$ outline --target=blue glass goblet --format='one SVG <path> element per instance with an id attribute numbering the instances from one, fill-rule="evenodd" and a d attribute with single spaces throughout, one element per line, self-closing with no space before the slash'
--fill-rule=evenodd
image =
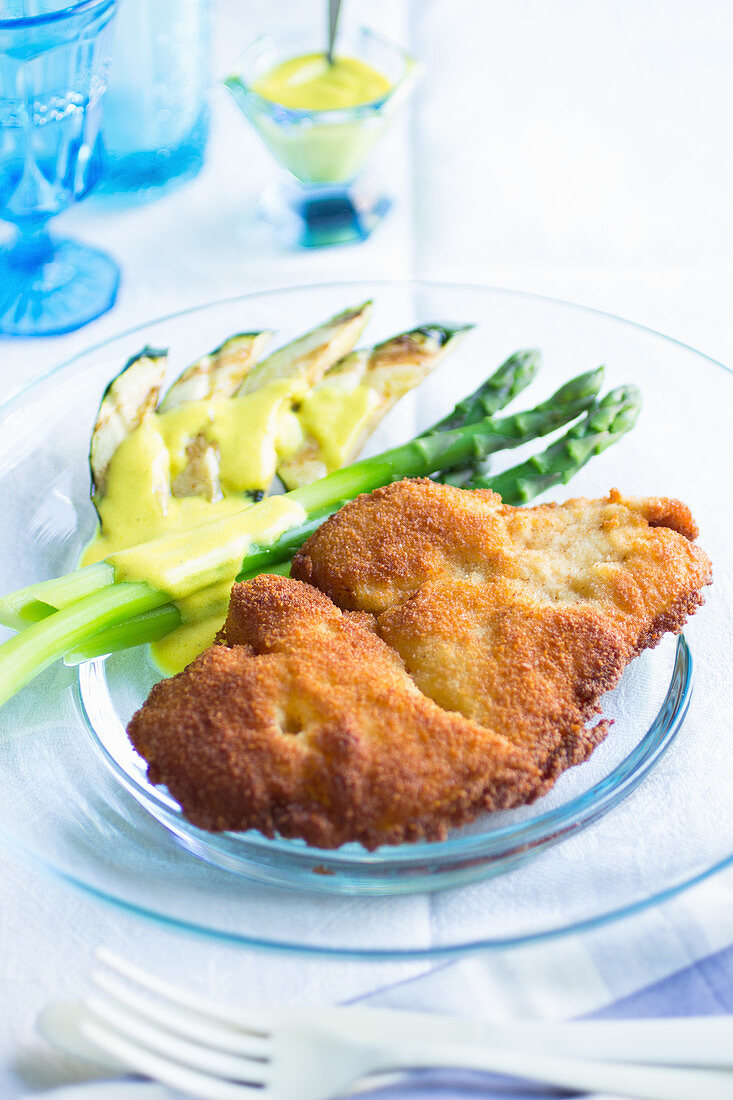
<path id="1" fill-rule="evenodd" d="M 20 336 L 49 335 L 72 331 L 108 310 L 115 300 L 119 279 L 118 266 L 106 254 L 68 240 L 56 240 L 47 233 L 49 219 L 87 194 L 101 174 L 102 160 L 98 142 L 102 98 L 105 90 L 112 18 L 118 0 L 0 0 L 0 218 L 15 224 L 18 232 L 15 242 L 0 251 L 0 334 Z"/>

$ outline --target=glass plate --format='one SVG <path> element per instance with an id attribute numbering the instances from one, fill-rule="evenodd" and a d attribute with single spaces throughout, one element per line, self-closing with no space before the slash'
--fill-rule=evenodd
<path id="1" fill-rule="evenodd" d="M 592 462 L 556 497 L 603 494 L 614 485 L 633 495 L 677 495 L 692 505 L 717 573 L 706 605 L 688 625 L 687 641 L 668 639 L 633 663 L 602 708 L 616 725 L 587 763 L 564 774 L 548 797 L 525 809 L 485 817 L 442 843 L 398 846 L 368 853 L 354 844 L 331 853 L 253 834 L 208 834 L 189 825 L 168 793 L 150 786 L 123 730 L 157 676 L 143 649 L 71 669 L 56 665 L 2 709 L 0 835 L 15 849 L 96 896 L 172 926 L 240 944 L 347 956 L 400 957 L 448 954 L 525 942 L 593 925 L 656 902 L 730 861 L 733 847 L 732 761 L 723 726 L 730 703 L 730 685 L 720 676 L 721 648 L 730 621 L 725 601 L 728 549 L 713 469 L 731 470 L 731 375 L 717 363 L 650 330 L 566 303 L 490 288 L 399 282 L 312 286 L 241 297 L 152 322 L 73 358 L 0 408 L 0 479 L 5 521 L 0 532 L 0 587 L 5 591 L 69 570 L 93 529 L 86 458 L 91 427 L 103 386 L 143 344 L 171 347 L 171 376 L 233 332 L 272 327 L 283 341 L 346 306 L 373 296 L 376 310 L 368 331 L 370 342 L 425 321 L 478 322 L 478 327 L 438 371 L 394 409 L 370 442 L 370 451 L 394 444 L 435 420 L 518 346 L 541 347 L 545 364 L 522 405 L 541 400 L 568 377 L 604 361 L 607 387 L 633 380 L 643 388 L 644 408 L 635 432 Z M 525 449 L 494 464 L 497 470 L 524 457 Z M 697 686 L 691 698 L 692 650 L 695 654 Z"/>

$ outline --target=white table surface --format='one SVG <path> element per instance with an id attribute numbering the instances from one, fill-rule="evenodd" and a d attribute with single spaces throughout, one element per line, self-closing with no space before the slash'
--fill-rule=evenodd
<path id="1" fill-rule="evenodd" d="M 75 334 L 41 341 L 0 341 L 0 397 L 83 348 L 153 317 L 213 299 L 275 286 L 353 278 L 419 276 L 508 286 L 569 299 L 647 324 L 733 365 L 733 143 L 729 126 L 733 89 L 733 10 L 725 0 L 594 0 L 569 0 L 477 3 L 473 0 L 346 0 L 347 12 L 407 44 L 426 65 L 426 74 L 411 106 L 387 136 L 373 164 L 397 200 L 388 218 L 367 244 L 317 252 L 287 252 L 253 216 L 257 193 L 273 173 L 273 163 L 220 87 L 212 96 L 214 123 L 209 159 L 199 178 L 156 202 L 120 209 L 93 199 L 58 218 L 57 229 L 109 249 L 121 262 L 124 280 L 114 311 Z M 85 989 L 92 946 L 102 942 L 165 973 L 180 970 L 182 955 L 191 985 L 250 1000 L 283 999 L 321 1001 L 342 999 L 419 971 L 419 965 L 367 967 L 264 958 L 181 939 L 73 893 L 0 851 L 0 1096 L 11 1100 L 28 1090 L 80 1079 L 81 1068 L 45 1049 L 32 1034 L 36 1012 L 49 998 L 78 995 Z M 643 956 L 651 976 L 666 974 L 696 955 L 733 941 L 732 877 L 721 877 L 652 919 L 632 921 L 556 952 L 558 973 L 567 982 L 567 958 L 577 968 L 568 1010 L 590 1010 L 605 954 L 626 953 L 631 968 Z M 259 5 L 217 0 L 216 72 L 222 76 L 246 41 L 273 22 L 321 17 L 321 3 L 275 0 Z M 527 952 L 494 962 L 495 970 L 518 975 L 511 1011 L 541 1013 L 558 998 L 534 978 L 536 957 Z M 698 905 L 710 915 L 707 944 L 688 942 L 686 931 L 700 925 L 688 916 Z M 546 949 L 543 957 L 544 979 L 554 969 Z"/>

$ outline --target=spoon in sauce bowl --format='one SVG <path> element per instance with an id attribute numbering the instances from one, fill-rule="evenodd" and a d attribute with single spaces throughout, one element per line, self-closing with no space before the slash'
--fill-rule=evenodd
<path id="1" fill-rule="evenodd" d="M 326 55 L 329 65 L 334 65 L 334 48 L 342 0 L 328 0 L 328 45 Z"/>

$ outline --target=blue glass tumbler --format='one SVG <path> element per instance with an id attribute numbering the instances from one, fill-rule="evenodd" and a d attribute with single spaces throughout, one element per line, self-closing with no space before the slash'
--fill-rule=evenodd
<path id="1" fill-rule="evenodd" d="M 102 163 L 98 142 L 102 103 L 106 85 L 112 19 L 117 0 L 77 0 L 76 4 L 54 0 L 0 0 L 0 218 L 17 226 L 17 240 L 0 251 L 0 334 L 18 336 L 52 335 L 72 331 L 108 310 L 115 300 L 119 279 L 118 267 L 108 255 L 70 240 L 57 240 L 47 232 L 50 218 L 86 195 L 101 176 Z"/>
<path id="2" fill-rule="evenodd" d="M 209 0 L 119 0 L 102 132 L 106 167 L 100 190 L 107 194 L 128 195 L 144 201 L 195 176 L 203 166 L 209 126 L 208 95 L 210 80 L 211 13 Z"/>

